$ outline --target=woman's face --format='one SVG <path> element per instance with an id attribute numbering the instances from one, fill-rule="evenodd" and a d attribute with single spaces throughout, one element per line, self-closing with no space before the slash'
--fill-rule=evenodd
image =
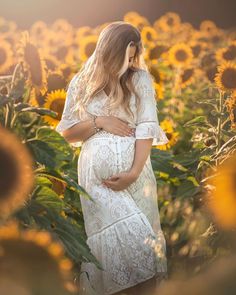
<path id="1" fill-rule="evenodd" d="M 136 46 L 132 46 L 131 48 L 130 46 L 129 58 L 129 62 L 128 67 L 131 67 L 133 65 L 134 57 L 136 50 Z"/>

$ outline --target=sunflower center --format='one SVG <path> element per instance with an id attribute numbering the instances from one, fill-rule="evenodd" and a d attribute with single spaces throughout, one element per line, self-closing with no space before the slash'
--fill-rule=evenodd
<path id="1" fill-rule="evenodd" d="M 168 18 L 167 23 L 169 27 L 170 25 L 170 27 L 174 25 L 174 21 L 173 18 Z"/>
<path id="2" fill-rule="evenodd" d="M 19 173 L 18 168 L 14 159 L 14 156 L 11 156 L 9 152 L 5 149 L 3 149 L 0 145 L 0 164 L 1 162 L 0 169 L 0 201 L 6 199 L 14 189 L 14 185 L 16 184 L 18 177 Z"/>
<path id="3" fill-rule="evenodd" d="M 64 106 L 65 100 L 60 98 L 57 98 L 53 100 L 50 106 L 50 109 L 53 111 L 57 112 L 58 114 L 56 118 L 57 120 L 61 120 L 61 118 Z"/>
<path id="4" fill-rule="evenodd" d="M 226 68 L 222 74 L 222 83 L 224 87 L 230 90 L 236 89 L 236 68 L 227 68 L 227 70 Z"/>
<path id="5" fill-rule="evenodd" d="M 149 58 L 152 59 L 160 58 L 161 55 L 165 52 L 166 52 L 168 48 L 166 46 L 162 45 L 158 45 L 156 46 L 150 50 Z"/>
<path id="6" fill-rule="evenodd" d="M 146 37 L 148 41 L 152 41 L 153 40 L 152 35 L 150 32 L 147 32 Z"/>
<path id="7" fill-rule="evenodd" d="M 223 56 L 225 60 L 232 60 L 236 59 L 236 46 L 233 45 L 229 46 L 229 48 L 224 52 Z"/>
<path id="8" fill-rule="evenodd" d="M 66 56 L 68 52 L 68 48 L 64 46 L 62 46 L 59 48 L 58 49 L 55 55 L 56 55 L 56 56 L 59 60 L 63 60 Z"/>
<path id="9" fill-rule="evenodd" d="M 198 57 L 201 51 L 201 47 L 198 43 L 198 45 L 196 45 L 192 47 L 191 48 L 195 57 Z"/>
<path id="10" fill-rule="evenodd" d="M 1 47 L 0 49 L 0 65 L 4 64 L 6 60 L 6 54 L 5 49 L 4 51 Z"/>
<path id="11" fill-rule="evenodd" d="M 182 62 L 186 60 L 188 56 L 187 52 L 185 50 L 181 49 L 177 51 L 176 54 L 176 58 L 177 60 Z"/>

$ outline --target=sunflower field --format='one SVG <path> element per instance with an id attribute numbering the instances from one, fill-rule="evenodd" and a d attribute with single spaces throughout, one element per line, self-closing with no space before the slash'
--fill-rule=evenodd
<path id="1" fill-rule="evenodd" d="M 123 20 L 135 25 L 140 31 L 145 49 L 144 56 L 150 72 L 154 78 L 160 124 L 170 140 L 166 145 L 152 147 L 151 159 L 157 182 L 158 201 L 163 232 L 166 238 L 169 279 L 160 294 L 177 294 L 180 287 L 183 294 L 189 294 L 190 287 L 197 294 L 229 294 L 232 289 L 236 290 L 233 274 L 236 270 L 236 129 L 236 30 L 231 29 L 223 30 L 210 20 L 202 21 L 198 29 L 183 21 L 178 14 L 170 11 L 159 18 L 152 24 L 143 16 L 133 10 L 124 15 Z M 74 28 L 66 19 L 58 19 L 50 25 L 38 20 L 28 30 L 20 31 L 15 23 L 0 17 L 0 205 L 0 294 L 7 294 L 6 290 L 11 290 L 12 294 L 26 294 L 21 290 L 27 290 L 33 294 L 80 294 L 78 284 L 81 261 L 90 261 L 101 267 L 87 245 L 80 201 L 79 197 L 92 198 L 77 182 L 77 163 L 80 149 L 69 144 L 55 129 L 61 117 L 66 97 L 67 86 L 74 75 L 93 52 L 100 32 L 108 23 L 92 28 L 88 26 Z"/>

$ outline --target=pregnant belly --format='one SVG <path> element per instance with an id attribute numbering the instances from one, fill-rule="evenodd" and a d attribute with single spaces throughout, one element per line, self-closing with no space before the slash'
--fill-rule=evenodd
<path id="1" fill-rule="evenodd" d="M 99 182 L 112 176 L 117 173 L 125 171 L 129 171 L 132 166 L 134 158 L 135 150 L 135 137 L 131 136 L 126 136 L 124 137 L 116 135 L 103 131 L 102 133 L 100 132 L 92 136 L 83 144 L 80 155 L 79 164 L 83 166 L 81 171 L 81 173 L 87 173 L 87 181 L 89 177 L 94 179 Z"/>

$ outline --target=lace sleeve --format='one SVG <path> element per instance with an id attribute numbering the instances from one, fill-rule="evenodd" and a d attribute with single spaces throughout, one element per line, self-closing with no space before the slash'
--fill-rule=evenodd
<path id="1" fill-rule="evenodd" d="M 75 100 L 78 92 L 78 88 L 76 84 L 77 76 L 78 75 L 75 75 L 70 82 L 67 91 L 64 107 L 61 119 L 57 126 L 56 126 L 55 130 L 61 134 L 62 134 L 62 132 L 70 128 L 81 121 L 78 114 L 78 110 L 76 110 L 76 102 Z M 82 141 L 78 141 L 78 142 L 71 143 L 69 144 L 75 147 L 78 147 L 82 145 Z"/>
<path id="2" fill-rule="evenodd" d="M 135 82 L 135 86 L 140 96 L 141 101 L 140 104 L 140 109 L 137 114 L 136 131 L 135 136 L 136 134 L 136 139 L 141 139 L 154 138 L 152 146 L 157 145 L 162 145 L 168 143 L 169 141 L 165 133 L 161 127 L 160 127 L 158 118 L 157 113 L 157 104 L 155 96 L 155 91 L 152 85 L 152 80 L 150 75 L 147 71 L 143 70 L 137 73 L 139 78 Z"/>

